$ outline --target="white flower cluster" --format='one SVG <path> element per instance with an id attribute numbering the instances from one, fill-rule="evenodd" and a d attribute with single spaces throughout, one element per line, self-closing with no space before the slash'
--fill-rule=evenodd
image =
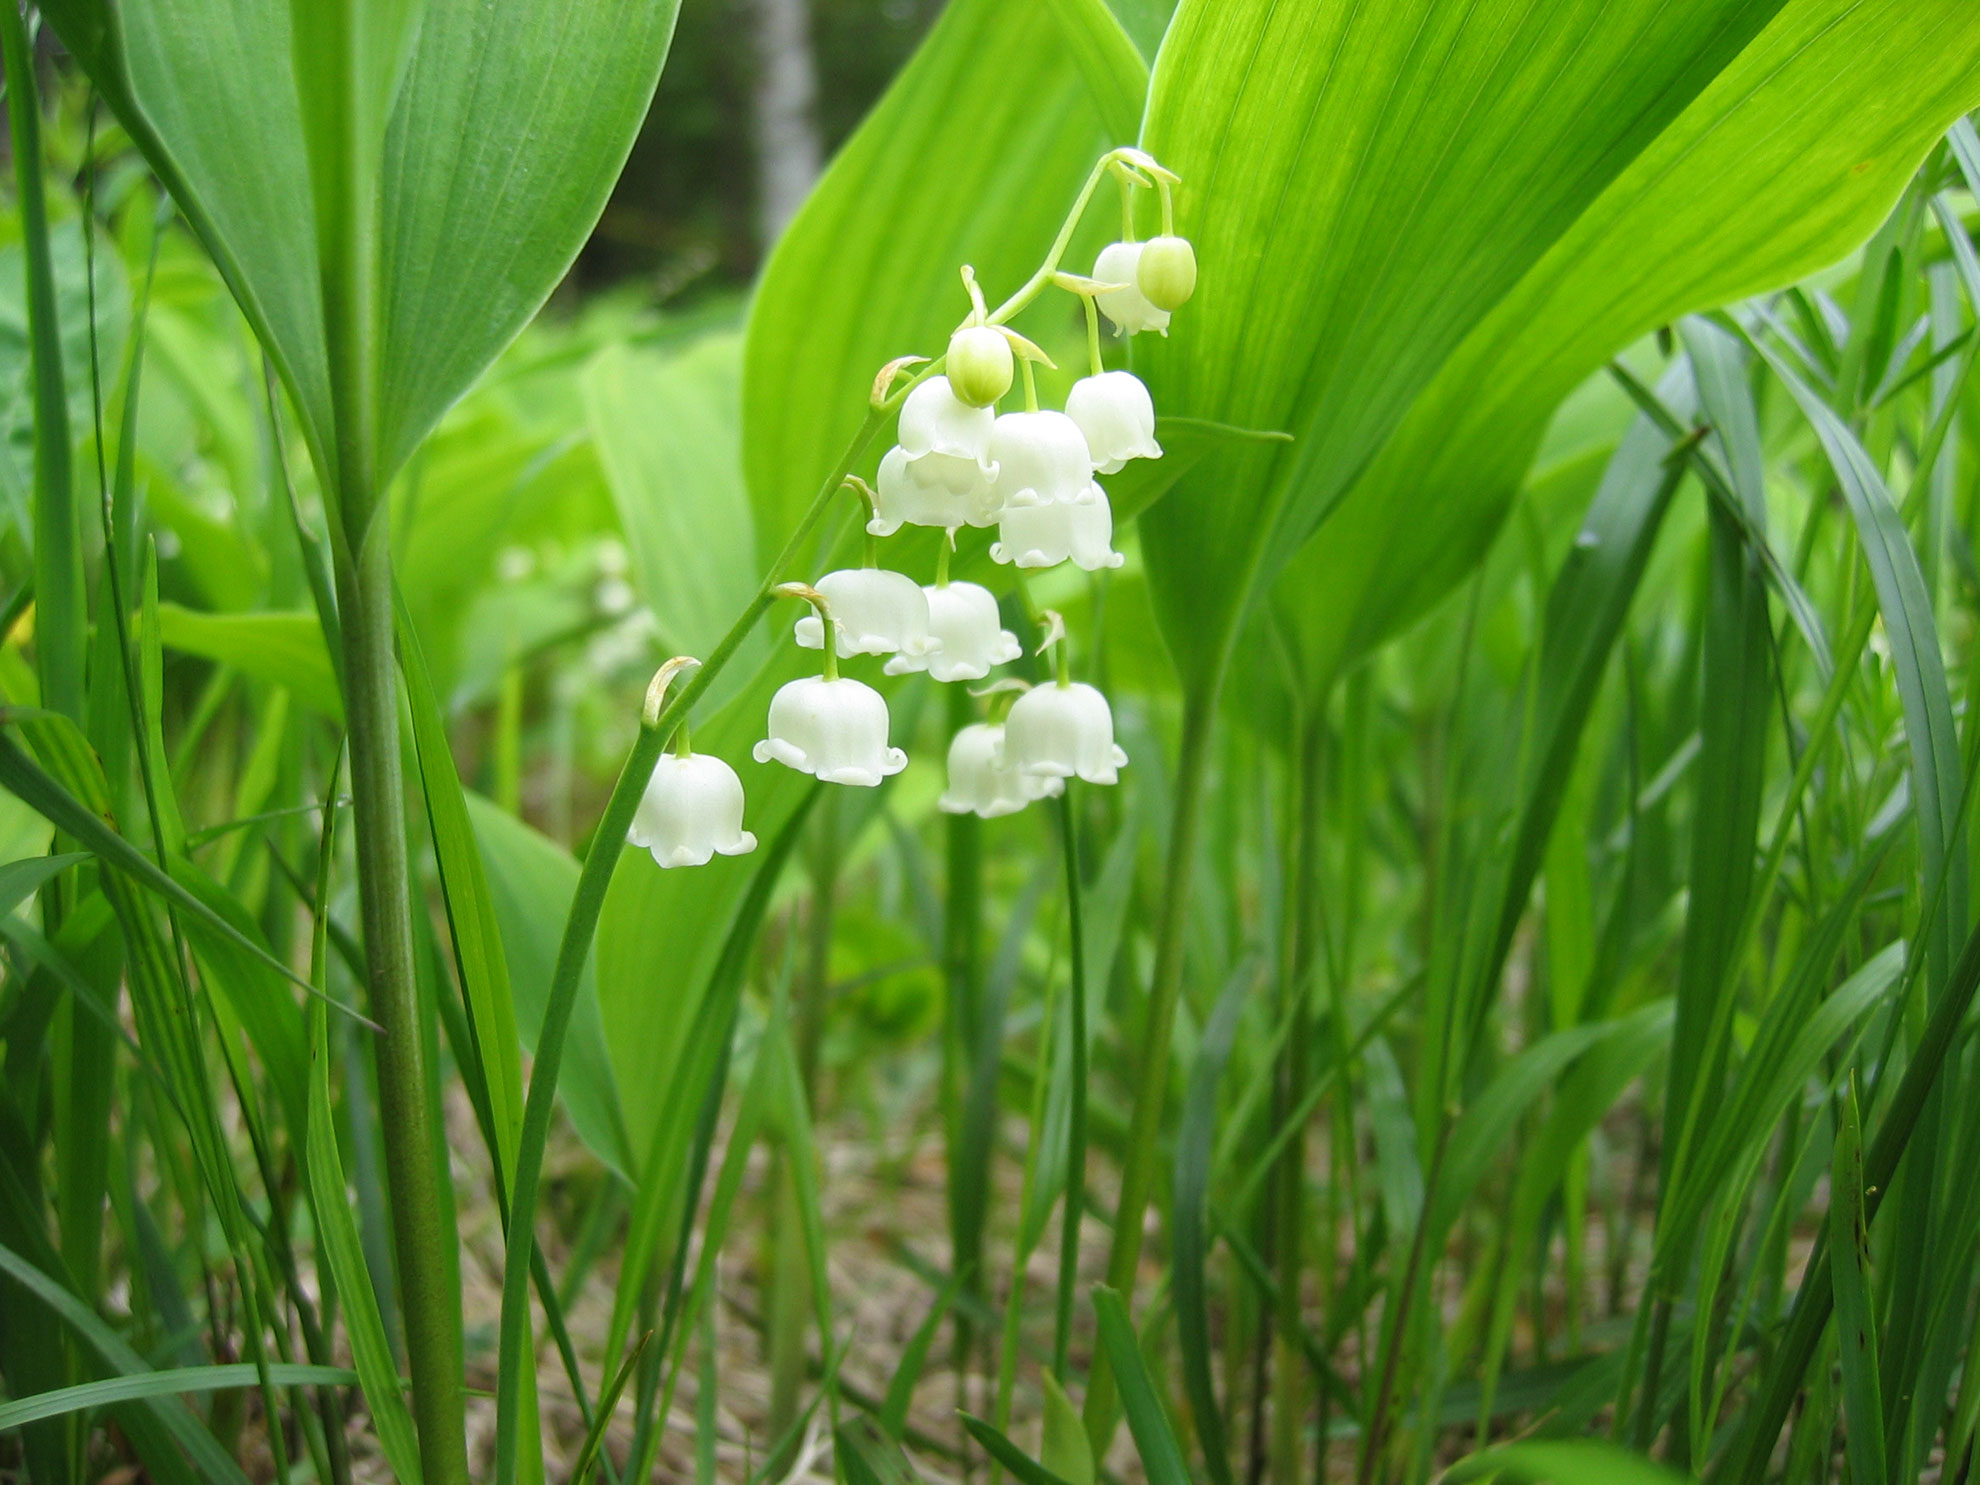
<path id="1" fill-rule="evenodd" d="M 823 651 L 823 673 L 788 682 L 771 699 L 766 736 L 752 750 L 757 763 L 778 762 L 825 782 L 870 787 L 905 768 L 908 755 L 890 743 L 887 702 L 872 686 L 839 673 L 840 656 L 884 656 L 887 675 L 925 672 L 938 682 L 978 681 L 1022 654 L 1016 635 L 1001 625 L 997 598 L 980 584 L 947 580 L 947 547 L 934 585 L 878 566 L 875 541 L 910 525 L 941 528 L 952 546 L 958 529 L 998 527 L 992 560 L 1026 570 L 1072 563 L 1089 572 L 1118 567 L 1110 502 L 1095 476 L 1117 474 L 1131 459 L 1161 457 L 1151 396 L 1139 377 L 1101 365 L 1098 317 L 1104 314 L 1121 335 L 1167 330 L 1171 315 L 1193 292 L 1196 265 L 1190 244 L 1171 231 L 1170 175 L 1138 150 L 1111 151 L 1100 166 L 1121 178 L 1124 202 L 1135 185 L 1160 185 L 1165 234 L 1147 242 L 1117 241 L 1099 253 L 1090 279 L 1059 273 L 1054 260 L 994 316 L 988 312 L 971 271 L 963 270 L 973 312 L 951 338 L 942 366 L 912 386 L 899 406 L 898 441 L 879 462 L 876 491 L 849 479 L 866 504 L 866 563 L 779 590 L 813 605 L 793 628 L 798 646 Z M 1128 758 L 1115 742 L 1110 704 L 1095 687 L 1071 681 L 1061 647 L 1055 680 L 1030 688 L 1013 679 L 990 691 L 1021 690 L 1004 720 L 967 725 L 951 741 L 942 810 L 994 818 L 1063 792 L 1067 778 L 1112 785 Z M 674 754 L 656 766 L 630 834 L 662 867 L 705 864 L 714 855 L 747 853 L 756 839 L 742 828 L 743 788 L 726 762 L 687 750 L 684 728 Z M 1049 282 L 1078 293 L 1086 305 L 1091 373 L 1073 385 L 1063 411 L 1039 409 L 1032 365 L 1045 354 L 1002 323 Z M 1024 410 L 998 413 L 1022 365 Z M 1063 640 L 1063 624 L 1050 614 L 1049 646 Z"/>

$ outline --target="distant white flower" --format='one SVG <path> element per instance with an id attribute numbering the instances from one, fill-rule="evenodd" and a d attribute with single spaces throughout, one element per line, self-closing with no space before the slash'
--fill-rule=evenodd
<path id="1" fill-rule="evenodd" d="M 1125 752 L 1115 744 L 1111 711 L 1105 696 L 1091 685 L 1076 682 L 1064 684 L 1048 683 L 1032 688 L 1015 701 L 1005 725 L 1004 754 L 1010 766 L 1027 777 L 1060 779 L 1076 776 L 1090 783 L 1111 785 L 1117 782 L 1117 770 L 1128 762 Z"/>
<path id="2" fill-rule="evenodd" d="M 742 828 L 745 795 L 739 778 L 726 762 L 712 755 L 668 755 L 660 757 L 637 808 L 628 836 L 632 844 L 647 849 L 661 868 L 706 865 L 715 853 L 732 856 L 752 852 L 758 844 L 754 835 Z"/>
<path id="3" fill-rule="evenodd" d="M 1065 413 L 1077 424 L 1089 447 L 1095 472 L 1109 474 L 1119 471 L 1130 458 L 1161 458 L 1162 451 L 1155 438 L 1155 414 L 1152 399 L 1144 383 L 1131 372 L 1116 370 L 1085 377 L 1074 384 L 1068 396 Z"/>
<path id="4" fill-rule="evenodd" d="M 1034 799 L 1059 795 L 1065 790 L 1061 777 L 1021 775 L 1006 759 L 1004 746 L 1005 726 L 979 722 L 962 728 L 951 742 L 948 754 L 948 789 L 937 802 L 943 811 L 957 814 L 972 813 L 986 819 L 1018 812 Z"/>
<path id="5" fill-rule="evenodd" d="M 1146 298 L 1138 284 L 1138 270 L 1144 243 L 1115 242 L 1103 249 L 1096 259 L 1091 277 L 1101 283 L 1125 286 L 1097 296 L 1098 307 L 1123 335 L 1131 335 L 1147 330 L 1154 330 L 1166 335 L 1170 317 L 1169 311 L 1157 308 Z"/>
<path id="6" fill-rule="evenodd" d="M 768 737 L 756 744 L 752 755 L 758 763 L 777 761 L 826 782 L 871 787 L 907 766 L 905 751 L 888 745 L 889 718 L 884 698 L 869 686 L 850 678 L 804 677 L 783 685 L 774 696 L 769 709 Z"/>
<path id="7" fill-rule="evenodd" d="M 1121 566 L 1125 558 L 1111 547 L 1113 525 L 1110 506 L 1098 484 L 1089 483 L 1081 499 L 1036 506 L 1007 506 L 1001 518 L 999 540 L 989 548 L 993 560 L 1023 568 L 1051 567 L 1069 559 L 1088 572 Z"/>
<path id="8" fill-rule="evenodd" d="M 984 678 L 993 666 L 1015 660 L 1023 651 L 1014 633 L 1002 628 L 996 599 L 988 589 L 966 581 L 922 588 L 928 606 L 930 636 L 938 645 L 923 659 L 900 654 L 886 664 L 887 673 L 899 674 L 925 670 L 936 680 L 943 683 Z"/>
<path id="9" fill-rule="evenodd" d="M 938 454 L 912 457 L 898 444 L 883 457 L 878 472 L 874 515 L 865 529 L 874 536 L 892 536 L 904 523 L 950 529 L 966 525 L 982 527 L 994 524 L 999 507 L 991 476 L 976 462 Z"/>
<path id="10" fill-rule="evenodd" d="M 940 645 L 930 637 L 928 605 L 920 586 L 903 574 L 877 567 L 836 570 L 819 579 L 815 588 L 825 596 L 836 624 L 838 653 L 855 654 L 924 656 Z M 795 621 L 794 636 L 799 647 L 822 649 L 822 624 L 815 613 L 807 613 Z"/>
<path id="11" fill-rule="evenodd" d="M 1000 509 L 1025 505 L 1039 505 L 1078 498 L 1090 482 L 1093 458 L 1078 424 L 1064 413 L 1054 411 L 1013 412 L 996 418 L 988 444 L 989 455 L 996 468 L 994 483 Z"/>

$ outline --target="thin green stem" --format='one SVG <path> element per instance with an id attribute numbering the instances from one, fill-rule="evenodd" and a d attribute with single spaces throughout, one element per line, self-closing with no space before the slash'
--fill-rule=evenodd
<path id="1" fill-rule="evenodd" d="M 955 534 L 953 528 L 944 532 L 938 550 L 935 583 L 936 588 L 945 588 L 949 585 L 951 561 L 955 540 Z"/>
<path id="2" fill-rule="evenodd" d="M 873 407 L 821 488 L 753 597 L 710 656 L 677 689 L 635 740 L 587 852 L 560 943 L 526 1102 L 507 1236 L 498 1352 L 496 1478 L 500 1485 L 512 1485 L 517 1476 L 521 1368 L 530 1362 L 528 1284 L 544 1149 L 581 972 L 587 960 L 606 893 L 640 798 L 671 729 L 720 674 L 774 600 L 777 577 L 806 543 L 854 464 L 885 421 L 887 408 Z"/>
<path id="3" fill-rule="evenodd" d="M 676 757 L 684 759 L 692 756 L 691 734 L 689 721 L 684 715 L 673 734 L 672 746 Z"/>
<path id="4" fill-rule="evenodd" d="M 1156 955 L 1137 1070 L 1137 1087 L 1108 1268 L 1108 1284 L 1130 1302 L 1140 1262 L 1144 1220 L 1159 1158 L 1159 1139 L 1169 1076 L 1170 1046 L 1181 985 L 1187 912 L 1220 675 L 1211 684 L 1193 689 L 1185 698 L 1172 813 L 1170 843 L 1156 933 Z M 1095 1459 L 1103 1458 L 1117 1422 L 1117 1390 L 1103 1350 L 1095 1355 L 1083 1416 Z"/>
<path id="5" fill-rule="evenodd" d="M 1085 313 L 1090 370 L 1092 375 L 1098 376 L 1104 373 L 1097 295 L 1092 294 L 1081 294 Z"/>
<path id="6" fill-rule="evenodd" d="M 987 317 L 987 324 L 1003 325 L 1037 298 L 1050 283 L 1068 249 L 1077 226 L 1101 181 L 1113 164 L 1124 156 L 1122 150 L 1111 150 L 1096 162 L 1060 229 L 1043 263 L 1025 283 Z"/>
<path id="7" fill-rule="evenodd" d="M 1080 859 L 1073 783 L 1069 779 L 1059 804 L 1070 942 L 1069 1050 L 1070 1074 L 1067 1158 L 1055 1318 L 1053 1372 L 1062 1385 L 1066 1382 L 1085 1193 L 1088 1060 L 1085 967 Z M 1064 644 L 1060 648 L 1062 672 Z"/>
<path id="8" fill-rule="evenodd" d="M 1034 413 L 1040 410 L 1034 366 L 1029 357 L 1021 357 L 1020 362 L 1023 376 L 1025 411 Z"/>

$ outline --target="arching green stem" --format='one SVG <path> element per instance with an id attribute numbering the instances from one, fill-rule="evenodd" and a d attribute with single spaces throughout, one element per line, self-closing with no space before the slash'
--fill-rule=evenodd
<path id="1" fill-rule="evenodd" d="M 837 490 L 905 392 L 895 395 L 883 385 L 871 400 L 867 416 L 786 543 L 752 600 L 703 664 L 646 718 L 614 787 L 586 856 L 559 946 L 526 1102 L 507 1234 L 499 1340 L 495 1479 L 502 1485 L 516 1481 L 520 1432 L 521 1371 L 531 1357 L 528 1285 L 534 1242 L 534 1217 L 556 1088 L 582 970 L 588 958 L 605 896 L 646 783 L 672 729 L 736 653 L 776 596 L 776 578 L 811 536 Z M 940 361 L 924 366 L 921 376 L 933 375 Z M 891 384 L 892 369 L 882 379 Z"/>

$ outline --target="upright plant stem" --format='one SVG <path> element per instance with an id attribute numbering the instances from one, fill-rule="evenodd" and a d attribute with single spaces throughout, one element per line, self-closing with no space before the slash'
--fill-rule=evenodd
<path id="1" fill-rule="evenodd" d="M 1087 1018 L 1081 875 L 1073 781 L 1068 780 L 1060 804 L 1070 942 L 1069 1047 L 1070 1068 L 1067 1154 L 1052 1368 L 1061 1385 L 1066 1381 L 1085 1196 L 1084 1186 L 1087 1138 Z"/>
<path id="2" fill-rule="evenodd" d="M 431 1116 L 416 984 L 393 644 L 392 570 L 386 520 L 374 520 L 351 569 L 340 573 L 340 600 L 357 863 L 370 1012 L 384 1029 L 375 1054 L 395 1252 L 423 1475 L 427 1485 L 465 1485 L 469 1478 L 465 1450 L 465 1402 L 458 1292 L 446 1257 L 457 1240 L 445 1220 L 434 1153 L 445 1147 Z"/>
<path id="3" fill-rule="evenodd" d="M 1157 930 L 1155 962 L 1138 1067 L 1138 1083 L 1107 1274 L 1108 1285 L 1130 1300 L 1140 1260 L 1144 1220 L 1158 1163 L 1158 1146 L 1168 1081 L 1171 1036 L 1181 985 L 1188 900 L 1216 705 L 1222 673 L 1209 684 L 1192 690 L 1185 698 L 1168 856 Z M 1103 1457 L 1117 1421 L 1117 1388 L 1103 1349 L 1095 1355 L 1082 1415 L 1095 1459 Z"/>
<path id="4" fill-rule="evenodd" d="M 35 641 L 41 705 L 82 722 L 87 631 L 79 512 L 72 492 L 70 432 L 47 222 L 38 105 L 30 44 L 18 5 L 0 5 L 0 47 L 3 51 L 9 122 L 22 226 L 34 399 L 34 524 Z"/>
<path id="5" fill-rule="evenodd" d="M 1300 730 L 1294 780 L 1292 903 L 1285 932 L 1291 944 L 1282 979 L 1291 1019 L 1279 1078 L 1285 1111 L 1302 1106 L 1310 1070 L 1310 1018 L 1306 1001 L 1311 969 L 1318 954 L 1319 854 L 1319 813 L 1324 715 L 1313 715 Z M 1271 1475 L 1273 1485 L 1296 1485 L 1299 1476 L 1301 1431 L 1305 1420 L 1303 1381 L 1306 1362 L 1299 1343 L 1304 1222 L 1305 1132 L 1303 1123 L 1291 1132 L 1281 1156 L 1275 1184 L 1273 1230 L 1277 1239 L 1278 1295 L 1273 1328 Z"/>
<path id="6" fill-rule="evenodd" d="M 972 1201 L 963 1184 L 977 1179 L 963 1159 L 965 1091 L 970 1084 L 973 1040 L 978 1017 L 982 915 L 981 866 L 981 820 L 973 814 L 946 815 L 946 891 L 943 923 L 944 1025 L 942 1085 L 952 1266 L 971 1298 L 982 1299 L 979 1224 L 970 1221 Z M 967 1392 L 975 1330 L 971 1305 L 959 1304 L 952 1308 L 957 1406 L 971 1408 Z M 974 719 L 974 704 L 964 687 L 948 687 L 947 732 L 952 735 Z"/>

